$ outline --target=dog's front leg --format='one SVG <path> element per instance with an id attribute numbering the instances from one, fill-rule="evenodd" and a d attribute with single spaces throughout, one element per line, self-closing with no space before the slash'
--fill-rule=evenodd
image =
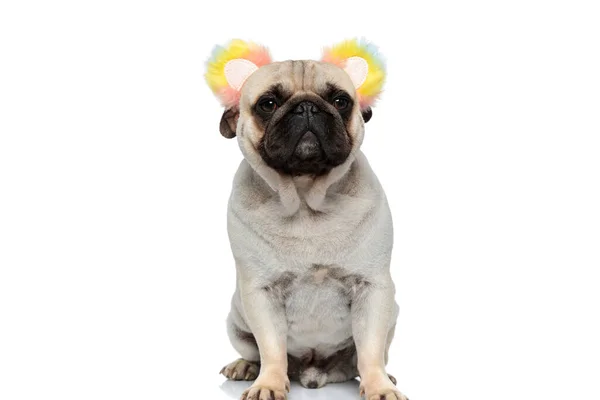
<path id="1" fill-rule="evenodd" d="M 387 348 L 392 335 L 397 313 L 397 307 L 394 300 L 395 289 L 390 279 L 385 282 L 373 282 L 363 285 L 357 292 L 352 304 L 352 325 L 353 335 L 357 350 L 358 368 L 361 381 L 360 392 L 367 400 L 407 400 L 405 396 L 397 389 L 388 376 L 385 369 Z"/>
<path id="2" fill-rule="evenodd" d="M 273 288 L 259 285 L 251 281 L 241 283 L 240 293 L 247 323 L 255 338 L 259 349 L 261 366 L 259 375 L 253 385 L 243 393 L 241 400 L 286 400 L 290 385 L 287 373 L 287 322 L 283 305 L 283 300 Z"/>

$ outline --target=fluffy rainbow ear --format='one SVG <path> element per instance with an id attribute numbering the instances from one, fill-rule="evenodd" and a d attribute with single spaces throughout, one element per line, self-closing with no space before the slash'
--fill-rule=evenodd
<path id="1" fill-rule="evenodd" d="M 370 108 L 375 102 L 381 93 L 385 79 L 385 65 L 378 51 L 377 47 L 363 40 L 355 39 L 350 39 L 324 50 L 322 61 L 335 64 L 342 68 L 347 72 L 355 86 L 358 96 L 359 103 L 362 110 Z"/>
<path id="2" fill-rule="evenodd" d="M 271 58 L 268 50 L 264 47 L 255 43 L 235 39 L 229 42 L 225 47 L 219 46 L 215 47 L 210 58 L 207 62 L 205 78 L 210 88 L 224 106 L 229 109 L 236 107 L 239 103 L 241 89 L 247 78 L 261 66 L 271 63 Z"/>

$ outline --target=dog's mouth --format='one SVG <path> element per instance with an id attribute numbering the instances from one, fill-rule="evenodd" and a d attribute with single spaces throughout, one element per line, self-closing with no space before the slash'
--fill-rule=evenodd
<path id="1" fill-rule="evenodd" d="M 309 130 L 303 134 L 298 141 L 294 150 L 293 156 L 299 158 L 297 159 L 306 160 L 315 159 L 320 157 L 324 157 L 324 155 L 321 143 L 317 135 Z"/>

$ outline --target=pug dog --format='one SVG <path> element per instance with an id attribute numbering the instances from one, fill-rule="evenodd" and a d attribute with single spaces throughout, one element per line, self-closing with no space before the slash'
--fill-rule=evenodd
<path id="1" fill-rule="evenodd" d="M 367 399 L 407 400 L 396 387 L 396 379 L 386 372 L 388 352 L 394 333 L 398 311 L 390 269 L 393 240 L 392 219 L 384 191 L 360 149 L 364 134 L 364 125 L 372 116 L 371 106 L 381 90 L 384 75 L 383 68 L 372 45 L 350 40 L 327 50 L 324 61 L 300 60 L 272 62 L 266 49 L 252 43 L 233 41 L 228 48 L 219 48 L 208 63 L 207 81 L 226 107 L 219 126 L 221 134 L 227 138 L 236 137 L 244 157 L 236 173 L 228 206 L 228 232 L 237 274 L 236 285 L 227 322 L 227 331 L 232 345 L 241 357 L 222 368 L 221 373 L 230 380 L 255 380 L 241 396 L 242 400 L 286 400 L 291 378 L 307 388 L 319 388 L 329 383 L 347 381 L 360 376 L 360 395 Z"/>

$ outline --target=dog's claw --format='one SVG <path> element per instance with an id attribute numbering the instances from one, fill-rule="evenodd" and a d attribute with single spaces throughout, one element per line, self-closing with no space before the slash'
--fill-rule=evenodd
<path id="1" fill-rule="evenodd" d="M 388 376 L 391 382 L 395 385 L 397 385 L 397 381 L 395 377 L 393 375 L 389 374 L 388 375 Z"/>

